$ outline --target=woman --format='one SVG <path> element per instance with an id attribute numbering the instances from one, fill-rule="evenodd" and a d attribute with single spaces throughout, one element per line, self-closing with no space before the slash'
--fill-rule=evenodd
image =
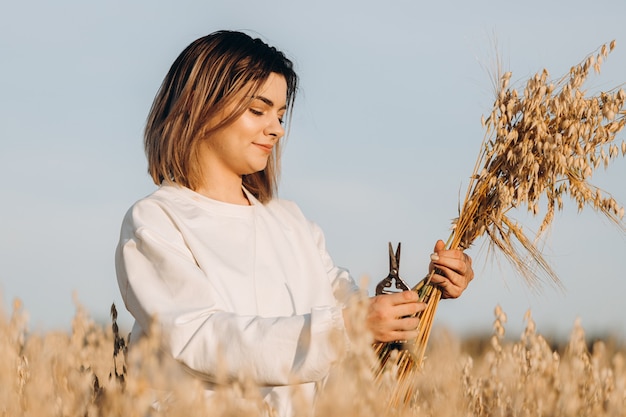
<path id="1" fill-rule="evenodd" d="M 311 397 L 316 383 L 323 380 L 347 346 L 338 340 L 346 341 L 349 322 L 345 302 L 358 289 L 347 271 L 335 266 L 325 247 L 323 234 L 316 225 L 308 221 L 294 203 L 274 198 L 280 162 L 280 140 L 285 133 L 284 120 L 290 113 L 299 81 L 290 60 L 274 48 L 241 32 L 219 31 L 199 39 L 188 46 L 174 62 L 153 102 L 144 135 L 149 172 L 159 189 L 133 205 L 124 219 L 116 257 L 117 280 L 126 306 L 136 321 L 132 331 L 133 340 L 144 334 L 154 316 L 163 329 L 171 355 L 209 384 L 215 382 L 215 370 L 225 368 L 228 377 L 235 378 L 243 374 L 256 380 L 267 403 L 281 415 L 290 415 L 289 385 L 298 384 Z M 416 338 L 417 318 L 406 317 L 425 309 L 414 292 L 372 297 L 366 323 L 376 341 L 390 341 Z M 460 251 L 443 251 L 443 242 L 438 241 L 430 268 L 438 267 L 446 276 L 436 275 L 432 281 L 441 285 L 446 297 L 458 297 L 473 277 L 470 258 Z"/>

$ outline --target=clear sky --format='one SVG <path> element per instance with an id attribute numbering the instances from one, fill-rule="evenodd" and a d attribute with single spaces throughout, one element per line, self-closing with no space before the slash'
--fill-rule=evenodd
<path id="1" fill-rule="evenodd" d="M 302 81 L 284 157 L 280 196 L 298 202 L 307 216 L 323 226 L 331 256 L 358 279 L 368 276 L 372 285 L 388 273 L 387 242 L 402 242 L 401 275 L 412 285 L 425 275 L 430 252 L 437 238 L 446 239 L 483 139 L 480 117 L 490 113 L 493 97 L 491 73 L 499 56 L 505 70 L 513 71 L 513 82 L 521 83 L 545 66 L 556 79 L 605 42 L 618 41 L 599 76 L 591 76 L 586 87 L 591 91 L 606 90 L 626 81 L 626 4 L 623 0 L 502 2 L 489 0 L 420 2 L 412 0 L 368 1 L 227 0 L 222 1 L 28 1 L 4 3 L 0 9 L 0 171 L 2 177 L 0 213 L 0 290 L 6 313 L 14 298 L 20 298 L 29 314 L 31 330 L 69 328 L 75 311 L 74 296 L 96 320 L 107 321 L 111 303 L 116 302 L 123 327 L 132 323 L 118 294 L 113 258 L 122 218 L 131 203 L 153 191 L 142 148 L 142 129 L 151 101 L 174 58 L 194 39 L 219 29 L 243 30 L 258 35 L 293 58 Z M 564 292 L 547 285 L 539 293 L 529 290 L 516 275 L 498 264 L 502 258 L 488 258 L 480 243 L 468 252 L 475 260 L 476 279 L 460 299 L 441 302 L 435 324 L 462 334 L 491 331 L 496 304 L 509 315 L 508 334 L 516 338 L 524 327 L 524 313 L 530 308 L 540 333 L 567 336 L 578 317 L 588 334 L 613 333 L 625 338 L 626 242 L 624 235 L 593 211 L 579 213 L 568 200 L 564 212 L 557 215 L 544 252 L 565 285 Z M 618 158 L 607 171 L 594 176 L 594 182 L 626 204 L 626 161 Z"/>

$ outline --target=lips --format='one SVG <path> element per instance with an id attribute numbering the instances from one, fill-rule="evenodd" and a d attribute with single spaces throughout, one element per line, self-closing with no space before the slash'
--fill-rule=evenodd
<path id="1" fill-rule="evenodd" d="M 268 153 L 271 153 L 273 146 L 274 145 L 268 145 L 256 143 L 253 144 L 255 145 L 264 151 Z"/>

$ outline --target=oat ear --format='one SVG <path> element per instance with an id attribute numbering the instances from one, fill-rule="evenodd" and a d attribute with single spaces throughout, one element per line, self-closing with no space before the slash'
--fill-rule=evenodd
<path id="1" fill-rule="evenodd" d="M 582 87 L 592 68 L 598 74 L 605 59 L 615 46 L 613 40 L 607 48 L 605 44 L 559 79 L 553 81 L 545 69 L 530 78 L 520 91 L 510 86 L 511 72 L 504 73 L 495 85 L 499 86 L 491 113 L 480 120 L 486 132 L 458 217 L 455 221 L 446 248 L 467 249 L 480 237 L 486 237 L 490 255 L 503 255 L 532 288 L 538 289 L 546 279 L 557 286 L 561 285 L 558 276 L 544 257 L 539 245 L 542 237 L 550 228 L 555 212 L 564 206 L 563 196 L 568 196 L 574 201 L 579 211 L 588 207 L 603 214 L 626 233 L 626 226 L 623 222 L 624 210 L 610 194 L 589 182 L 595 170 L 601 166 L 606 168 L 617 156 L 626 156 L 626 144 L 622 142 L 621 147 L 615 144 L 616 134 L 622 130 L 626 122 L 625 97 L 624 89 L 616 88 L 589 96 Z M 398 375 L 403 378 L 421 367 L 434 316 L 441 294 L 438 288 L 431 286 L 427 277 L 415 287 L 427 304 L 427 309 L 418 315 L 421 319 L 418 337 L 411 352 L 397 354 Z M 522 226 L 509 215 L 516 209 L 525 209 L 535 216 L 543 215 L 538 233 L 529 237 Z M 406 383 L 400 381 L 393 401 L 400 404 L 406 396 Z M 540 205 L 545 201 L 545 213 L 541 213 Z"/>

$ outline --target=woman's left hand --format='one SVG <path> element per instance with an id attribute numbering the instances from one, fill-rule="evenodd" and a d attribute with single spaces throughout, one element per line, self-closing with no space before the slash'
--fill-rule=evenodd
<path id="1" fill-rule="evenodd" d="M 439 239 L 434 248 L 434 252 L 431 256 L 431 261 L 429 265 L 429 272 L 435 269 L 435 274 L 431 277 L 431 282 L 439 287 L 442 292 L 442 298 L 456 298 L 460 296 L 474 277 L 474 272 L 472 268 L 472 258 L 460 250 L 446 250 L 444 242 Z"/>

